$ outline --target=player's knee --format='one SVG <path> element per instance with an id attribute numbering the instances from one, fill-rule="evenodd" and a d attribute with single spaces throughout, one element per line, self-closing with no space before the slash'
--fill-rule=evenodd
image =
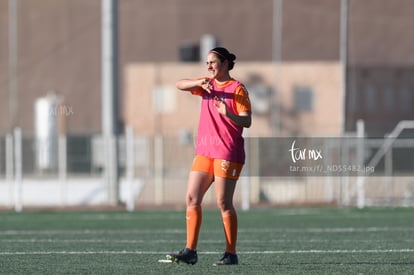
<path id="1" fill-rule="evenodd" d="M 220 198 L 218 198 L 216 202 L 217 203 L 217 207 L 219 208 L 221 212 L 229 211 L 229 210 L 233 209 L 233 205 L 231 201 L 228 201 L 224 199 Z"/>
<path id="2" fill-rule="evenodd" d="M 186 197 L 186 202 L 187 206 L 196 205 L 200 205 L 202 199 L 198 197 L 191 194 L 187 194 Z"/>

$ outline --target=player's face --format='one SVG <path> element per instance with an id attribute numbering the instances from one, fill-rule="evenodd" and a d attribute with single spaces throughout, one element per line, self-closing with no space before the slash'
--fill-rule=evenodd
<path id="1" fill-rule="evenodd" d="M 207 57 L 207 59 L 206 63 L 208 72 L 210 73 L 213 78 L 220 78 L 223 74 L 227 73 L 226 66 L 226 62 L 221 62 L 217 55 L 213 53 L 209 53 Z"/>

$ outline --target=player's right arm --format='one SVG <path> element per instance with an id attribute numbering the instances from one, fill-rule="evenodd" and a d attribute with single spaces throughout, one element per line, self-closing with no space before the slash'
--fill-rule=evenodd
<path id="1" fill-rule="evenodd" d="M 201 91 L 203 90 L 209 92 L 207 93 L 211 93 L 212 88 L 212 84 L 211 84 L 209 79 L 207 78 L 202 78 L 200 79 L 184 79 L 180 80 L 176 83 L 176 87 L 181 90 L 194 92 Z"/>

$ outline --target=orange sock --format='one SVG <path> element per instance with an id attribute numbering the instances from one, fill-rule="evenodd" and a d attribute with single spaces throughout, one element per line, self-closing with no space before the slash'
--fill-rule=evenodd
<path id="1" fill-rule="evenodd" d="M 201 206 L 197 205 L 195 206 L 188 206 L 186 212 L 186 217 L 187 235 L 187 239 L 186 248 L 188 248 L 194 250 L 196 249 L 202 220 L 202 211 Z"/>
<path id="2" fill-rule="evenodd" d="M 237 215 L 234 209 L 230 213 L 228 212 L 222 215 L 223 222 L 224 226 L 224 231 L 226 239 L 226 252 L 234 254 L 236 253 L 236 247 L 238 228 L 238 224 Z"/>

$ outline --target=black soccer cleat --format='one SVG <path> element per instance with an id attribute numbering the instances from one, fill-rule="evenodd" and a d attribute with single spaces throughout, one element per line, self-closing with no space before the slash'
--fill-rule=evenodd
<path id="1" fill-rule="evenodd" d="M 197 252 L 196 250 L 192 250 L 188 248 L 185 248 L 177 253 L 169 254 L 166 256 L 168 260 L 172 260 L 171 261 L 176 263 L 183 262 L 185 263 L 194 265 L 198 260 Z"/>
<path id="2" fill-rule="evenodd" d="M 227 252 L 225 252 L 222 258 L 217 262 L 213 265 L 237 265 L 238 263 L 238 256 L 236 254 L 232 254 Z"/>

